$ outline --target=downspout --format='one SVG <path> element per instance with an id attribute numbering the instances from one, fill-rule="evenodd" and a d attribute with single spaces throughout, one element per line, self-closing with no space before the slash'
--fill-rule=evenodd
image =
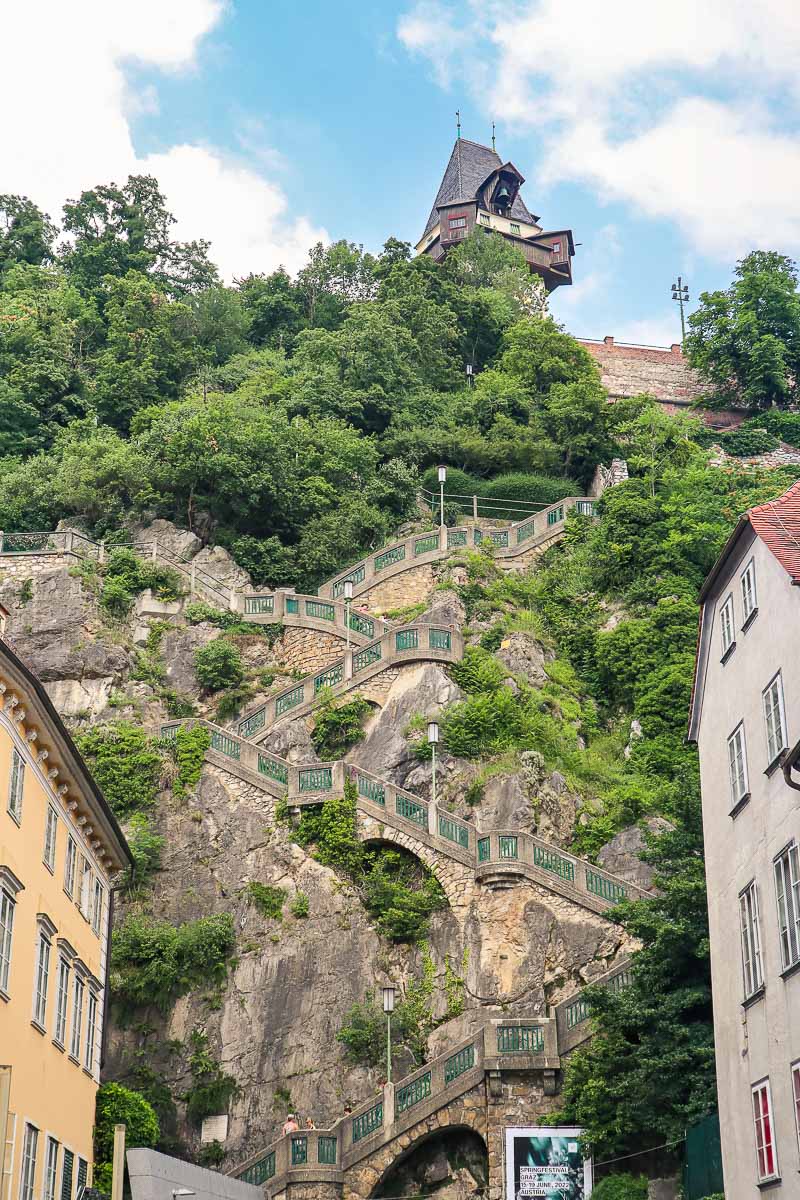
<path id="1" fill-rule="evenodd" d="M 793 768 L 800 770 L 797 763 L 800 758 L 800 740 L 792 748 L 784 752 L 781 758 L 781 766 L 786 784 L 792 789 L 800 791 L 800 782 L 793 780 L 792 775 Z"/>

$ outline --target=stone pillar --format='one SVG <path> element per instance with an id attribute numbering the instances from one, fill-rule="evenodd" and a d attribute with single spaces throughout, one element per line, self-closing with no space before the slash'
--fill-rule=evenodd
<path id="1" fill-rule="evenodd" d="M 384 1132 L 393 1126 L 395 1119 L 395 1097 L 394 1084 L 388 1081 L 383 1088 L 383 1104 Z"/>
<path id="2" fill-rule="evenodd" d="M 440 525 L 439 530 L 439 550 L 443 552 L 447 550 L 448 532 L 446 525 Z"/>

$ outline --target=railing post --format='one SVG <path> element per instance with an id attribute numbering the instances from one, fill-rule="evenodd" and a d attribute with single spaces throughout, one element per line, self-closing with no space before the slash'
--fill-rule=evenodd
<path id="1" fill-rule="evenodd" d="M 436 836 L 438 831 L 437 816 L 439 806 L 432 801 L 428 805 L 428 831 L 431 836 Z"/>
<path id="2" fill-rule="evenodd" d="M 0 529 L 0 554 L 2 554 L 4 549 L 4 531 Z"/>
<path id="3" fill-rule="evenodd" d="M 446 525 L 441 525 L 439 528 L 439 550 L 443 552 L 447 550 L 448 532 Z"/>
<path id="4" fill-rule="evenodd" d="M 73 546 L 74 534 L 72 530 L 68 530 L 66 533 L 65 542 L 65 553 L 73 553 Z"/>
<path id="5" fill-rule="evenodd" d="M 154 563 L 157 560 L 158 544 L 155 539 L 152 544 L 151 554 L 151 558 Z"/>
<path id="6" fill-rule="evenodd" d="M 383 1093 L 383 1128 L 385 1132 L 393 1126 L 395 1121 L 395 1087 L 392 1082 L 388 1082 L 384 1084 Z"/>
<path id="7" fill-rule="evenodd" d="M 477 523 L 478 517 L 478 497 L 474 493 L 472 498 L 473 504 L 473 518 Z"/>

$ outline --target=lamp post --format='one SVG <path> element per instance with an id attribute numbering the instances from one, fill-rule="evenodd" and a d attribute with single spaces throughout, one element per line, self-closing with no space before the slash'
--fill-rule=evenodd
<path id="1" fill-rule="evenodd" d="M 682 347 L 685 342 L 685 328 L 684 303 L 688 303 L 689 299 L 688 285 L 683 282 L 681 276 L 677 276 L 677 283 L 673 283 L 672 288 L 672 300 L 679 302 L 682 332 Z"/>
<path id="2" fill-rule="evenodd" d="M 346 651 L 348 655 L 350 651 L 350 607 L 353 596 L 353 582 L 351 578 L 344 581 L 344 593 L 346 613 Z"/>
<path id="3" fill-rule="evenodd" d="M 428 724 L 428 742 L 431 747 L 432 757 L 432 803 L 435 809 L 436 803 L 436 746 L 439 740 L 439 727 L 437 721 L 430 721 Z"/>
<path id="4" fill-rule="evenodd" d="M 440 523 L 443 527 L 445 524 L 444 499 L 444 485 L 446 478 L 447 471 L 444 465 L 438 467 L 438 479 L 440 487 Z"/>
<path id="5" fill-rule="evenodd" d="M 394 1010 L 395 998 L 395 989 L 393 985 L 388 985 L 383 988 L 383 1008 L 387 1018 L 387 1083 L 391 1082 L 392 1074 L 391 1028 L 391 1015 Z"/>

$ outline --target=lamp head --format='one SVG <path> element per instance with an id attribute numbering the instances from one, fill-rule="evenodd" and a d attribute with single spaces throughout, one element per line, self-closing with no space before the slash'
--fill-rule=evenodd
<path id="1" fill-rule="evenodd" d="M 447 472 L 446 467 L 442 465 L 438 467 L 438 481 L 440 484 L 445 482 Z"/>
<path id="2" fill-rule="evenodd" d="M 439 726 L 437 722 L 433 721 L 428 723 L 428 740 L 429 744 L 434 745 L 438 743 L 439 739 Z"/>
<path id="3" fill-rule="evenodd" d="M 395 999 L 395 989 L 393 985 L 389 985 L 382 988 L 383 996 L 383 1011 L 388 1014 L 394 1011 Z"/>
<path id="4" fill-rule="evenodd" d="M 348 579 L 344 581 L 344 596 L 345 600 L 351 600 L 353 597 L 353 583 L 352 579 Z"/>

